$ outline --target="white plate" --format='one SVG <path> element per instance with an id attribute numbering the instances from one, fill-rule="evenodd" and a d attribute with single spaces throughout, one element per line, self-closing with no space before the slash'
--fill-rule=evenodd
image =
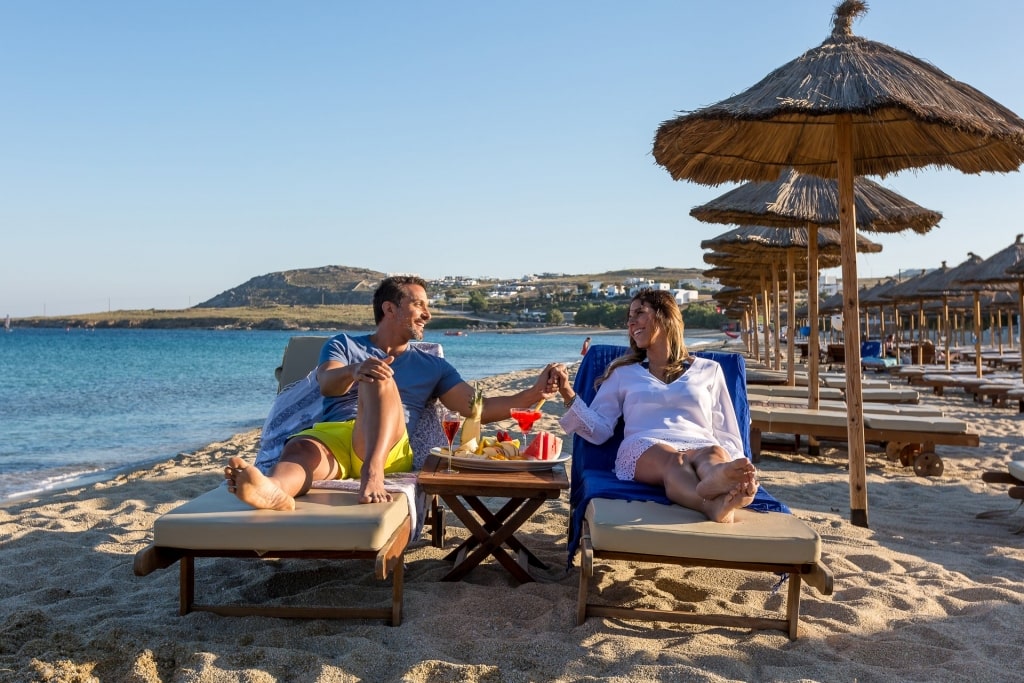
<path id="1" fill-rule="evenodd" d="M 435 447 L 429 451 L 433 455 L 444 458 L 450 457 L 453 465 L 466 469 L 493 471 L 540 471 L 552 469 L 556 465 L 568 462 L 571 458 L 570 454 L 562 453 L 556 459 L 542 460 L 495 460 L 475 457 L 455 456 L 450 456 L 447 448 Z"/>

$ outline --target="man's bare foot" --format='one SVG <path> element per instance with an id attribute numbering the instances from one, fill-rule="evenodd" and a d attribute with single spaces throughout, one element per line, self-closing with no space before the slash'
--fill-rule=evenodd
<path id="1" fill-rule="evenodd" d="M 711 499 L 732 491 L 737 484 L 746 480 L 748 476 L 754 475 L 756 471 L 753 464 L 745 458 L 740 458 L 735 460 L 710 465 L 707 471 L 701 473 L 703 476 L 696 486 L 696 491 L 702 498 Z"/>
<path id="2" fill-rule="evenodd" d="M 379 477 L 373 477 L 366 475 L 365 470 L 361 477 L 359 502 L 364 504 L 392 502 L 393 498 L 390 492 L 385 490 L 383 480 L 383 474 Z"/>
<path id="3" fill-rule="evenodd" d="M 248 466 L 240 457 L 231 457 L 228 465 L 225 469 L 225 477 L 229 491 L 235 494 L 239 499 L 257 509 L 269 509 L 283 511 L 295 510 L 295 501 L 293 497 L 288 495 L 271 479 L 267 477 L 256 467 Z"/>

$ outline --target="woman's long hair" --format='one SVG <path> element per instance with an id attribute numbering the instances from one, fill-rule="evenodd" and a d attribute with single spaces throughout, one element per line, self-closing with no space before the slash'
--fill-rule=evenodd
<path id="1" fill-rule="evenodd" d="M 684 337 L 684 325 L 681 311 L 671 292 L 646 288 L 638 291 L 630 301 L 630 306 L 638 301 L 650 307 L 656 320 L 667 338 L 669 350 L 666 371 L 666 382 L 670 383 L 683 374 L 684 364 L 689 358 L 689 353 L 686 347 Z M 609 364 L 604 374 L 595 381 L 595 388 L 605 381 L 617 367 L 644 362 L 647 357 L 647 351 L 638 347 L 631 335 L 629 341 L 630 350 Z"/>

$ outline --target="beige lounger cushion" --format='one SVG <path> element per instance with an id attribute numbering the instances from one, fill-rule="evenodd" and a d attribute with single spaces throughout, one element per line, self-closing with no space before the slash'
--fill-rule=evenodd
<path id="1" fill-rule="evenodd" d="M 1024 461 L 1018 461 L 1010 461 L 1008 467 L 1010 475 L 1019 480 L 1024 482 Z"/>
<path id="2" fill-rule="evenodd" d="M 888 389 L 864 388 L 862 391 L 862 400 L 866 402 L 868 401 L 883 402 L 908 402 L 915 403 L 920 400 L 920 395 L 916 390 L 910 389 Z"/>
<path id="3" fill-rule="evenodd" d="M 711 522 L 703 514 L 680 506 L 641 501 L 629 501 L 594 498 L 588 505 L 586 516 L 594 550 L 737 562 L 796 563 L 818 563 L 821 555 L 820 537 L 812 528 L 792 515 L 774 512 L 762 513 L 741 509 L 736 512 L 736 522 L 731 524 Z"/>
<path id="4" fill-rule="evenodd" d="M 871 413 L 918 416 L 942 416 L 944 412 L 939 408 L 932 406 L 912 404 L 877 403 L 864 402 L 863 409 L 865 413 Z M 751 410 L 755 407 L 775 410 L 781 408 L 806 409 L 807 401 L 797 398 L 762 396 L 757 396 L 750 399 Z M 818 403 L 819 410 L 837 411 L 845 412 L 848 406 L 845 401 L 823 400 Z M 763 419 L 767 419 L 768 414 L 763 411 L 759 414 Z"/>
<path id="5" fill-rule="evenodd" d="M 940 417 L 866 414 L 864 416 L 865 428 L 877 430 L 948 433 L 966 433 L 968 429 L 968 423 L 954 418 Z"/>
<path id="6" fill-rule="evenodd" d="M 755 412 L 755 408 L 751 406 L 751 417 L 756 420 L 763 421 L 767 420 L 770 425 L 774 423 L 782 424 L 797 423 L 809 426 L 843 427 L 847 425 L 847 417 L 845 412 L 829 410 L 814 410 L 803 408 L 773 408 L 766 410 L 759 410 Z"/>
<path id="7" fill-rule="evenodd" d="M 801 397 L 806 399 L 809 391 L 808 387 L 793 386 L 763 385 L 748 385 L 748 395 L 752 401 L 755 396 L 766 395 L 776 397 L 782 396 L 787 397 Z M 823 400 L 843 400 L 843 390 L 828 387 L 819 387 L 819 398 Z"/>
<path id="8" fill-rule="evenodd" d="M 154 526 L 154 546 L 191 549 L 282 551 L 328 550 L 379 550 L 410 514 L 404 494 L 396 493 L 392 503 L 366 505 L 358 503 L 358 493 L 314 488 L 297 500 L 296 510 L 289 512 L 255 510 L 228 492 L 224 485 L 180 506 L 158 518 Z"/>

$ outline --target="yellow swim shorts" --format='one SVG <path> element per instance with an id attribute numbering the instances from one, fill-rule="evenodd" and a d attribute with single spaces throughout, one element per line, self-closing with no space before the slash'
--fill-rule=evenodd
<path id="1" fill-rule="evenodd" d="M 295 433 L 291 438 L 302 436 L 316 439 L 325 445 L 332 453 L 339 465 L 338 479 L 359 478 L 363 461 L 355 453 L 352 442 L 355 420 L 340 422 L 321 422 L 308 429 Z M 399 440 L 391 450 L 385 463 L 385 473 L 408 472 L 413 470 L 413 454 L 407 432 Z"/>

